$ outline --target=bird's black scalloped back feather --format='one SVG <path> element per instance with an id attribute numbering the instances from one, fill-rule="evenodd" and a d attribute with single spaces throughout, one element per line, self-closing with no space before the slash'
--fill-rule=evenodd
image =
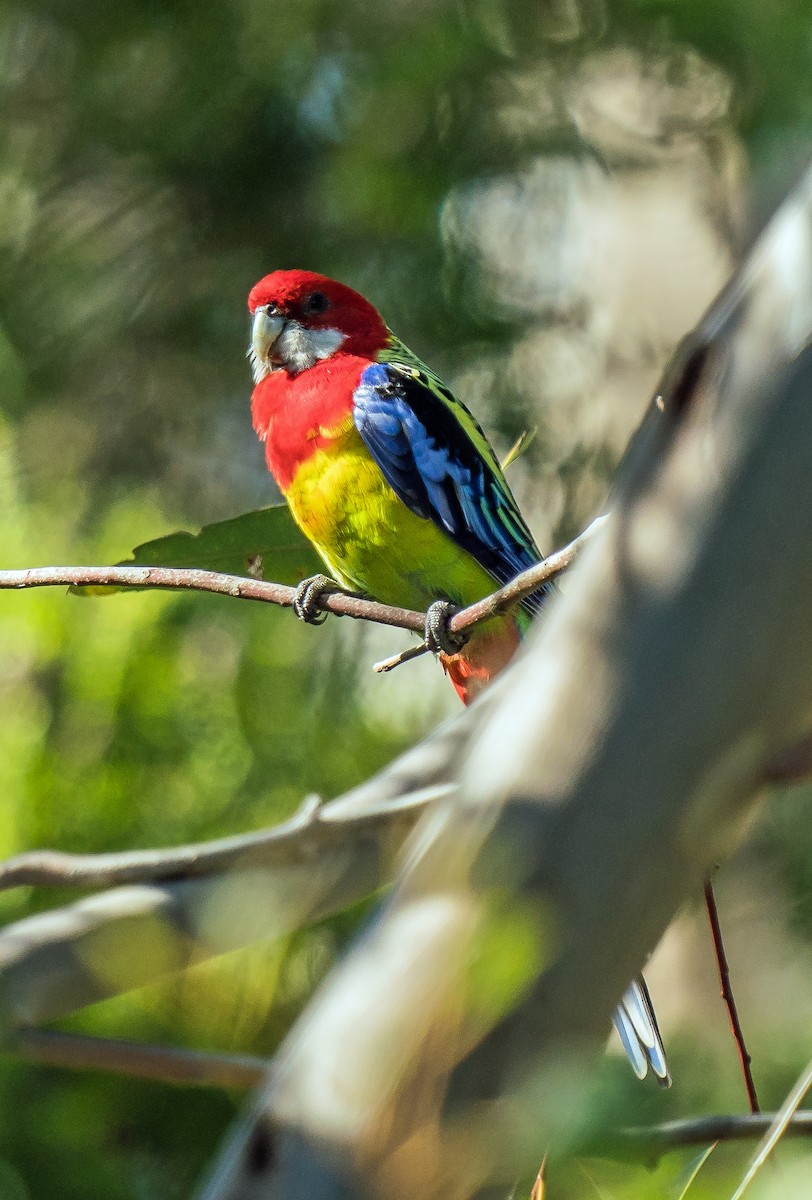
<path id="1" fill-rule="evenodd" d="M 542 559 L 488 440 L 471 413 L 430 370 L 393 336 L 380 362 L 365 369 L 354 395 L 354 420 L 361 437 L 393 490 L 414 513 L 432 520 L 502 585 Z M 548 585 L 521 602 L 528 614 L 533 615 L 551 589 Z"/>

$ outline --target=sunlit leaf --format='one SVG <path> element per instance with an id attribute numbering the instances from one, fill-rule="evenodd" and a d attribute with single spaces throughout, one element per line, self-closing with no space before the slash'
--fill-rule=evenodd
<path id="1" fill-rule="evenodd" d="M 316 553 L 298 529 L 287 506 L 283 504 L 248 513 L 238 517 L 204 526 L 198 534 L 181 531 L 141 544 L 134 549 L 132 557 L 118 565 L 136 565 L 197 568 L 294 585 L 323 568 Z M 104 587 L 73 589 L 81 594 L 103 594 L 127 589 Z"/>

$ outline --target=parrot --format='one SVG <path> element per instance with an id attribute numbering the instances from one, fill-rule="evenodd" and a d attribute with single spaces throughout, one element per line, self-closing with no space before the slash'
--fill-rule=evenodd
<path id="1" fill-rule="evenodd" d="M 250 355 L 255 383 L 252 399 L 253 426 L 264 444 L 268 466 L 302 532 L 314 545 L 331 575 L 344 589 L 372 596 L 383 603 L 429 612 L 428 637 L 461 700 L 467 704 L 509 663 L 550 586 L 541 588 L 510 612 L 477 626 L 466 643 L 457 647 L 442 628 L 450 610 L 479 600 L 542 559 L 489 441 L 468 408 L 391 332 L 370 302 L 345 285 L 311 272 L 289 270 L 270 273 L 250 291 L 249 308 L 253 322 Z M 298 614 L 308 618 L 306 602 Z"/>
<path id="2" fill-rule="evenodd" d="M 248 293 L 252 337 L 248 352 L 254 383 L 251 404 L 253 427 L 264 446 L 267 465 L 295 520 L 331 573 L 305 580 L 293 606 L 299 617 L 315 622 L 324 617 L 313 606 L 319 594 L 336 584 L 384 603 L 427 612 L 426 638 L 464 704 L 470 703 L 513 658 L 530 623 L 554 585 L 547 583 L 507 612 L 474 627 L 464 644 L 446 629 L 450 612 L 479 600 L 542 559 L 494 451 L 476 418 L 442 381 L 389 328 L 374 306 L 353 288 L 314 272 L 290 269 L 268 273 Z M 635 1071 L 642 1079 L 650 1068 L 663 1084 L 671 1080 L 646 985 L 641 977 L 629 986 L 615 1014 L 615 1025 Z"/>

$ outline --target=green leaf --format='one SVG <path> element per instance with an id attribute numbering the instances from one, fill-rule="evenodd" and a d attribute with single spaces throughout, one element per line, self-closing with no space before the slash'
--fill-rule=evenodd
<path id="1" fill-rule="evenodd" d="M 295 524 L 287 505 L 281 504 L 204 526 L 197 535 L 182 530 L 135 547 L 131 558 L 117 565 L 138 565 L 199 568 L 293 585 L 324 568 L 315 551 Z M 129 589 L 105 587 L 70 589 L 87 596 Z"/>

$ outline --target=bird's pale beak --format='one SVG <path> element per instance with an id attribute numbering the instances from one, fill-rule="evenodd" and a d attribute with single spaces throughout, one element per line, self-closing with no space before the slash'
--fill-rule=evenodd
<path id="1" fill-rule="evenodd" d="M 271 370 L 273 363 L 273 349 L 283 330 L 286 322 L 284 317 L 278 314 L 270 315 L 265 307 L 255 310 L 252 323 L 251 346 L 249 352 L 255 382 L 259 382 Z"/>

